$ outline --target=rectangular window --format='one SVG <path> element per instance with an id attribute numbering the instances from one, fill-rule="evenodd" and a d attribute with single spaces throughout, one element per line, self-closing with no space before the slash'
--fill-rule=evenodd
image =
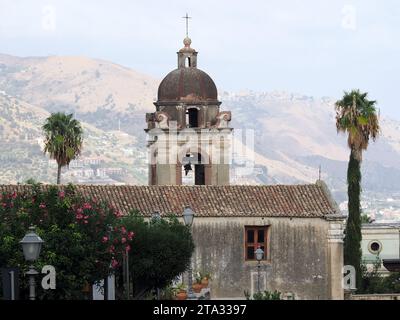
<path id="1" fill-rule="evenodd" d="M 267 254 L 268 242 L 267 244 L 268 238 L 267 239 L 268 231 L 268 226 L 246 226 L 245 229 L 245 261 L 256 261 L 255 250 L 259 247 L 264 251 L 264 255 L 263 260 L 268 260 Z"/>

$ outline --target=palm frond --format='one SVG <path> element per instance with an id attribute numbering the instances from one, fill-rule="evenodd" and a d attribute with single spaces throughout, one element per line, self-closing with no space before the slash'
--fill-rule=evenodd
<path id="1" fill-rule="evenodd" d="M 42 128 L 45 137 L 44 142 L 45 145 L 44 152 L 49 154 L 51 158 L 55 159 L 59 165 L 63 166 L 67 165 L 81 153 L 83 140 L 83 130 L 79 121 L 73 118 L 73 114 L 58 113 L 54 113 L 49 117 L 47 118 L 45 123 Z"/>
<path id="2" fill-rule="evenodd" d="M 336 126 L 338 132 L 348 132 L 348 145 L 352 150 L 356 150 L 361 154 L 362 150 L 367 149 L 369 142 L 371 138 L 375 141 L 380 132 L 379 119 L 376 108 L 376 101 L 368 100 L 368 93 L 361 93 L 359 89 L 356 89 L 349 92 L 344 92 L 343 98 L 335 103 L 336 117 Z"/>

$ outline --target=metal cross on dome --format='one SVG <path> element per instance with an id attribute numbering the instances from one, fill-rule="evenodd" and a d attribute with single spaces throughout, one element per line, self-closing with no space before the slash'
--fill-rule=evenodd
<path id="1" fill-rule="evenodd" d="M 189 17 L 188 14 L 188 13 L 185 14 L 187 15 L 181 18 L 187 19 L 186 20 L 186 37 L 188 37 L 188 20 L 192 18 L 193 17 Z"/>

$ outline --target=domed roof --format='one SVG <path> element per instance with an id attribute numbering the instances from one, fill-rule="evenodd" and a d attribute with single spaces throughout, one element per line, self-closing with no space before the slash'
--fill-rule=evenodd
<path id="1" fill-rule="evenodd" d="M 165 102 L 183 102 L 196 104 L 201 103 L 218 103 L 217 90 L 215 83 L 209 75 L 203 71 L 194 67 L 182 67 L 184 68 L 179 68 L 172 71 L 163 79 L 158 88 L 158 103 Z"/>

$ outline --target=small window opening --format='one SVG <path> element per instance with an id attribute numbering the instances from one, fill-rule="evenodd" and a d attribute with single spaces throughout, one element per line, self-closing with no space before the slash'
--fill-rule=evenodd
<path id="1" fill-rule="evenodd" d="M 191 67 L 191 58 L 189 57 L 188 56 L 185 60 L 185 67 Z"/>
<path id="2" fill-rule="evenodd" d="M 191 128 L 195 128 L 198 127 L 198 110 L 194 108 L 190 108 L 192 109 L 188 109 L 186 115 L 186 122 L 187 126 Z"/>

